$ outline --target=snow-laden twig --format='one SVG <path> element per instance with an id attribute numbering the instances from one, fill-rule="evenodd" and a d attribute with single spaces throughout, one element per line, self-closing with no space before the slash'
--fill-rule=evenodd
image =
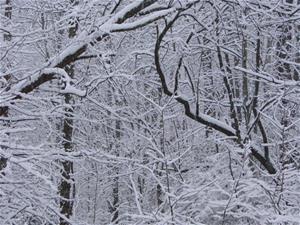
<path id="1" fill-rule="evenodd" d="M 269 74 L 262 73 L 264 72 L 259 73 L 252 71 L 251 70 L 236 66 L 234 69 L 245 73 L 256 77 L 259 78 L 260 78 L 264 81 L 277 85 L 282 86 L 300 86 L 300 82 L 299 81 L 287 80 L 280 80 L 276 78 L 275 78 Z"/>

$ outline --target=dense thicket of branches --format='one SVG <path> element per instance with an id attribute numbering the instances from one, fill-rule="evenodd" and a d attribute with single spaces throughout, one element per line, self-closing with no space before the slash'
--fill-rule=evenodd
<path id="1" fill-rule="evenodd" d="M 28 225 L 53 224 L 67 225 L 108 224 L 198 224 L 216 225 L 273 224 L 300 224 L 300 153 L 299 149 L 300 119 L 300 52 L 300 4 L 295 0 L 270 1 L 170 0 L 0 0 L 0 7 L 0 170 L 0 224 Z"/>

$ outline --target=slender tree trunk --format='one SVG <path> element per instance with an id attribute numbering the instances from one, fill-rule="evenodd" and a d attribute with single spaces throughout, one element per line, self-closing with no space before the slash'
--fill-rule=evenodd
<path id="1" fill-rule="evenodd" d="M 73 214 L 73 209 L 75 193 L 75 185 L 73 173 L 74 173 L 73 162 L 67 159 L 62 161 L 62 170 L 61 174 L 62 178 L 59 188 L 60 200 L 60 213 L 65 217 L 69 219 Z M 63 144 L 63 148 L 65 152 L 70 152 L 74 151 L 74 146 L 72 145 L 73 139 L 73 115 L 74 109 L 72 105 L 75 102 L 71 94 L 64 94 L 64 103 L 69 106 L 66 110 L 65 117 L 63 123 L 63 137 L 64 139 Z M 68 31 L 68 35 L 70 39 L 74 38 L 76 34 L 78 27 L 77 21 L 73 24 L 72 24 Z M 74 65 L 70 65 L 65 67 L 66 71 L 70 77 L 70 78 L 74 78 L 74 69 L 75 71 Z M 61 217 L 60 220 L 60 225 L 70 225 L 65 219 Z M 69 1 L 73 4 L 78 4 L 73 0 Z"/>
<path id="2" fill-rule="evenodd" d="M 156 193 L 157 203 L 157 207 L 160 208 L 163 203 L 163 199 L 162 201 L 163 195 L 163 191 L 161 185 L 158 183 L 156 186 Z M 159 162 L 156 162 L 156 166 L 157 170 L 156 173 L 159 178 L 159 180 L 162 176 L 163 164 Z M 160 129 L 161 131 L 163 124 L 162 118 L 161 117 L 160 119 L 158 115 L 153 117 L 153 122 L 157 121 L 155 120 L 160 120 L 159 130 Z M 160 87 L 158 90 L 159 93 L 158 100 L 161 105 L 162 95 L 162 90 Z M 164 140 L 163 138 L 161 134 L 159 142 L 161 148 L 163 145 Z M 164 211 L 162 208 L 161 212 L 163 213 Z M 160 157 L 158 154 L 157 157 Z"/>
<path id="3" fill-rule="evenodd" d="M 111 191 L 112 202 L 108 201 L 108 210 L 111 216 L 110 221 L 113 224 L 118 224 L 119 222 L 119 208 L 120 204 L 119 189 L 120 189 L 119 184 L 120 184 L 118 174 L 119 176 L 119 169 L 120 171 L 119 165 L 114 165 L 114 168 L 112 169 L 113 173 L 112 184 L 112 193 Z M 121 122 L 117 117 L 116 120 L 114 124 L 110 124 L 115 128 L 112 132 L 112 137 L 113 135 L 114 142 L 109 144 L 111 149 L 114 153 L 116 157 L 120 157 L 120 153 L 121 143 L 120 145 L 121 137 Z M 122 102 L 119 98 L 119 90 L 114 88 L 115 87 L 111 84 L 109 85 L 108 98 L 108 102 L 117 106 L 121 106 Z M 112 63 L 110 59 L 106 62 L 108 66 Z M 109 68 L 105 68 L 109 70 L 111 69 Z M 112 115 L 109 112 L 108 115 Z"/>
<path id="4" fill-rule="evenodd" d="M 75 193 L 75 189 L 73 173 L 73 162 L 69 160 L 63 160 L 62 163 L 63 170 L 62 171 L 62 179 L 59 187 L 60 197 L 61 198 L 60 203 L 60 213 L 67 218 L 71 217 L 73 213 L 73 200 Z M 63 130 L 64 140 L 63 147 L 65 152 L 72 152 L 73 150 L 72 142 L 73 134 L 73 120 L 72 118 L 73 108 L 66 109 L 67 110 L 63 124 Z M 72 96 L 69 94 L 65 94 L 65 104 L 72 104 Z M 69 225 L 69 223 L 62 218 L 60 218 L 60 225 Z M 74 68 L 72 67 L 67 71 L 69 75 L 73 75 Z"/>
<path id="5" fill-rule="evenodd" d="M 242 86 L 243 104 L 245 119 L 247 129 L 250 121 L 251 113 L 251 112 L 249 108 L 249 102 L 248 104 L 249 96 L 249 91 L 247 74 L 245 73 L 243 73 Z M 246 69 L 247 69 L 248 52 L 247 48 L 248 44 L 247 42 L 247 38 L 243 35 L 242 46 L 242 67 Z"/>
<path id="6" fill-rule="evenodd" d="M 117 176 L 119 173 L 119 169 L 118 166 L 115 170 L 116 176 L 117 177 L 113 178 L 113 184 L 112 195 L 113 199 L 112 206 L 112 218 L 111 222 L 115 224 L 118 224 L 119 214 L 119 201 L 120 203 L 119 194 L 119 177 Z M 116 122 L 116 131 L 115 136 L 117 143 L 115 147 L 116 147 L 116 154 L 117 158 L 119 156 L 120 146 L 119 142 L 120 142 L 121 137 L 121 133 L 120 131 L 121 127 L 121 123 L 118 119 Z M 115 101 L 118 102 L 118 101 L 119 100 Z"/>

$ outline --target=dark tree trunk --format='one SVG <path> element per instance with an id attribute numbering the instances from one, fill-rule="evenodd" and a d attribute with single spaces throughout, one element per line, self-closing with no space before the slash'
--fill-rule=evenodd
<path id="1" fill-rule="evenodd" d="M 111 222 L 114 224 L 118 224 L 119 214 L 119 207 L 120 203 L 119 194 L 119 177 L 117 176 L 113 179 L 113 186 L 112 195 L 113 199 L 111 213 L 112 211 L 112 217 Z M 120 131 L 121 127 L 121 121 L 119 120 L 117 120 L 115 125 L 116 131 L 115 136 L 117 143 L 115 147 L 116 152 L 116 156 L 119 157 L 121 133 Z M 118 105 L 120 105 L 120 100 L 118 99 L 116 99 L 115 103 Z M 118 176 L 119 173 L 119 168 L 117 167 L 115 171 Z"/>
<path id="2" fill-rule="evenodd" d="M 62 165 L 63 169 L 61 174 L 62 178 L 59 189 L 61 198 L 60 203 L 60 210 L 61 214 L 68 218 L 72 217 L 73 209 L 73 201 L 75 189 L 74 183 L 74 179 L 72 175 L 73 173 L 73 162 L 69 160 L 63 160 Z M 72 142 L 73 128 L 73 121 L 72 117 L 73 109 L 69 108 L 66 113 L 63 125 L 63 130 L 64 140 L 63 147 L 65 152 L 72 152 L 73 150 Z M 65 94 L 65 104 L 71 104 L 72 96 L 69 94 Z M 60 225 L 69 225 L 69 223 L 62 218 L 60 218 Z M 70 76 L 73 72 L 73 68 L 67 72 Z"/>
<path id="3" fill-rule="evenodd" d="M 60 211 L 61 215 L 62 215 L 68 219 L 72 217 L 73 211 L 74 200 L 75 194 L 75 183 L 73 173 L 73 162 L 67 159 L 62 161 L 62 166 L 63 168 L 61 173 L 62 179 L 59 187 L 60 197 Z M 72 143 L 73 141 L 73 114 L 74 110 L 72 104 L 74 103 L 73 98 L 71 94 L 65 94 L 64 96 L 65 104 L 69 106 L 66 110 L 65 117 L 63 123 L 63 136 L 64 140 L 63 143 L 63 147 L 65 152 L 70 152 L 74 151 Z M 74 38 L 78 29 L 78 24 L 76 18 L 73 20 L 76 22 L 70 22 L 70 27 L 68 31 L 68 35 L 70 39 Z M 70 77 L 70 78 L 74 78 L 74 71 L 75 69 L 73 64 L 65 67 L 66 71 Z M 60 225 L 70 225 L 65 219 L 61 217 L 60 220 Z M 71 3 L 75 5 L 78 4 L 78 1 L 70 0 Z"/>
<path id="4" fill-rule="evenodd" d="M 59 187 L 60 197 L 61 198 L 60 203 L 60 210 L 61 214 L 67 218 L 71 218 L 73 211 L 73 204 L 75 192 L 75 187 L 73 173 L 73 162 L 69 160 L 62 160 L 62 166 L 63 168 L 61 173 L 62 179 Z M 72 116 L 73 112 L 73 108 L 69 107 L 66 111 L 64 120 L 63 125 L 63 139 L 64 137 L 63 147 L 65 152 L 72 152 L 73 150 L 72 142 L 73 136 L 73 120 Z M 69 94 L 65 94 L 65 102 L 68 106 L 72 104 L 72 96 Z M 74 67 L 71 66 L 65 69 L 71 78 L 74 76 Z M 60 218 L 60 225 L 69 225 L 69 223 L 62 218 Z"/>

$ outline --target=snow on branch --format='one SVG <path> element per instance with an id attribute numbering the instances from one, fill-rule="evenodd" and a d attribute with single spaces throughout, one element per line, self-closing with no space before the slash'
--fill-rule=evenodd
<path id="1" fill-rule="evenodd" d="M 138 0 L 140 1 L 135 1 L 124 8 L 117 13 L 109 19 L 103 24 L 99 28 L 99 32 L 93 31 L 95 32 L 89 33 L 86 31 L 81 32 L 68 47 L 67 47 L 57 55 L 51 58 L 42 68 L 63 68 L 76 60 L 81 55 L 86 52 L 88 44 L 90 44 L 93 40 L 98 39 L 106 34 L 114 32 L 118 32 L 122 31 L 135 29 L 146 25 L 165 16 L 174 11 L 174 9 L 163 10 L 154 13 L 136 21 L 126 24 L 120 24 L 129 18 L 137 14 L 142 10 L 158 1 L 156 0 Z M 20 91 L 23 93 L 28 93 L 32 91 L 37 87 L 43 83 L 53 79 L 52 73 L 46 73 L 41 76 L 42 74 L 37 78 L 29 78 L 35 81 L 30 83 L 22 81 L 23 82 L 19 85 L 23 87 Z M 78 92 L 71 88 L 72 87 L 68 85 L 69 91 L 79 94 Z M 57 73 L 60 70 L 56 70 Z"/>
<path id="2" fill-rule="evenodd" d="M 71 78 L 64 69 L 58 68 L 47 68 L 42 71 L 43 74 L 50 74 L 59 75 L 59 78 L 65 85 L 64 89 L 60 91 L 60 93 L 69 94 L 73 94 L 78 96 L 83 97 L 86 95 L 86 91 L 80 90 L 73 86 L 73 79 L 71 79 Z"/>
<path id="3" fill-rule="evenodd" d="M 169 9 L 163 10 L 156 12 L 155 12 L 136 21 L 130 23 L 118 24 L 114 24 L 110 26 L 110 31 L 113 32 L 129 31 L 132 30 L 142 27 L 159 19 L 173 12 L 175 12 L 175 8 L 171 8 Z"/>
<path id="4" fill-rule="evenodd" d="M 160 53 L 159 53 L 162 41 L 168 31 L 179 17 L 180 13 L 178 12 L 176 16 L 170 21 L 158 36 L 156 43 L 154 52 L 155 56 L 155 64 L 157 72 L 161 81 L 163 92 L 168 96 L 175 96 L 175 100 L 179 103 L 184 106 L 185 110 L 185 115 L 194 120 L 198 122 L 224 134 L 231 137 L 235 137 L 237 133 L 235 129 L 223 122 L 208 115 L 201 113 L 196 113 L 192 111 L 191 106 L 189 101 L 176 93 L 178 90 L 172 92 L 169 88 L 167 84 L 166 77 L 162 69 L 160 61 Z M 270 174 L 275 174 L 276 170 L 270 161 L 261 155 L 261 153 L 255 148 L 252 145 L 250 149 L 252 154 L 264 167 Z M 236 142 L 241 148 L 245 148 L 244 144 L 240 142 L 237 137 Z"/>
<path id="5" fill-rule="evenodd" d="M 15 96 L 16 92 L 28 94 L 43 84 L 55 78 L 55 75 L 59 75 L 66 80 L 66 85 L 65 89 L 60 91 L 60 93 L 72 93 L 80 96 L 84 96 L 85 92 L 78 90 L 73 86 L 71 84 L 70 80 L 66 79 L 64 67 L 74 62 L 79 57 L 85 53 L 89 44 L 96 40 L 102 40 L 104 36 L 109 35 L 109 33 L 135 29 L 144 26 L 165 16 L 179 9 L 175 7 L 154 12 L 133 22 L 122 24 L 125 20 L 136 15 L 141 11 L 151 5 L 157 2 L 157 0 L 137 0 L 129 4 L 114 15 L 98 27 L 98 29 L 89 33 L 87 30 L 82 31 L 77 37 L 73 39 L 72 43 L 63 50 L 57 55 L 53 57 L 46 63 L 37 69 L 30 73 L 22 80 L 13 86 L 5 95 L 7 99 L 11 99 L 9 95 L 11 93 L 12 98 L 16 97 L 20 99 L 20 95 Z M 1 111 L 6 112 L 6 108 Z M 4 115 L 0 112 L 0 116 Z"/>
<path id="6" fill-rule="evenodd" d="M 73 94 L 82 97 L 86 95 L 86 91 L 83 91 L 78 89 L 73 86 L 74 81 L 70 77 L 64 69 L 58 68 L 46 68 L 36 73 L 35 74 L 30 76 L 18 83 L 14 86 L 11 88 L 11 92 L 14 93 L 28 93 L 30 92 L 37 87 L 46 82 L 54 79 L 57 78 L 62 81 L 65 86 L 64 86 L 63 90 L 58 91 L 64 94 L 68 93 L 69 94 Z"/>
<path id="7" fill-rule="evenodd" d="M 142 10 L 156 2 L 158 1 L 156 0 L 135 0 L 135 1 L 124 8 L 114 15 L 108 22 L 109 23 L 115 23 L 119 24 L 124 22 L 127 19 L 135 15 Z"/>
<path id="8" fill-rule="evenodd" d="M 275 78 L 269 74 L 258 73 L 241 67 L 235 67 L 234 69 L 248 74 L 256 77 L 260 78 L 265 81 L 270 82 L 276 85 L 285 86 L 300 86 L 300 82 L 299 81 L 287 80 L 280 80 Z"/>

